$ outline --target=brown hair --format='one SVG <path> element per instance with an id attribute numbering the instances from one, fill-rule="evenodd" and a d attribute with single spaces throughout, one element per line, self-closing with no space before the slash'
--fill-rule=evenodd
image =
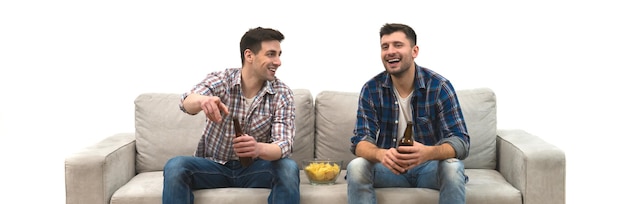
<path id="1" fill-rule="evenodd" d="M 243 65 L 244 59 L 244 51 L 249 48 L 253 53 L 257 54 L 261 49 L 261 43 L 264 41 L 278 40 L 280 43 L 284 39 L 284 35 L 280 32 L 271 28 L 267 28 L 257 27 L 258 28 L 253 28 L 247 31 L 242 37 L 240 43 L 240 49 L 241 61 Z"/>
<path id="2" fill-rule="evenodd" d="M 409 41 L 410 41 L 411 45 L 412 46 L 416 45 L 416 34 L 415 32 L 410 26 L 402 24 L 394 23 L 388 23 L 382 26 L 380 30 L 380 37 L 382 38 L 383 35 L 388 35 L 398 31 L 400 31 L 404 33 Z"/>

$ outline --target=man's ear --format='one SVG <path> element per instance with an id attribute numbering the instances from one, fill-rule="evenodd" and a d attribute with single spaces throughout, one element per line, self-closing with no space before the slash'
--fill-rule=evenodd
<path id="1" fill-rule="evenodd" d="M 246 49 L 245 51 L 244 49 L 244 58 L 246 62 L 251 62 L 254 55 L 254 54 L 250 49 Z"/>
<path id="2" fill-rule="evenodd" d="M 415 45 L 412 50 L 412 57 L 415 58 L 417 57 L 419 51 L 419 47 L 416 45 Z"/>

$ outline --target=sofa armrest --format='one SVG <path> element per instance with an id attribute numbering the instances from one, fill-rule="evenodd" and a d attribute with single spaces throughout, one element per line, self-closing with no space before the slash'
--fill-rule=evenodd
<path id="1" fill-rule="evenodd" d="M 510 183 L 522 193 L 524 204 L 537 204 L 542 203 L 561 204 L 565 204 L 565 178 L 566 164 L 565 155 L 562 150 L 534 135 L 532 135 L 522 130 L 498 130 L 497 135 L 497 148 L 498 162 L 497 169 L 505 178 Z"/>
<path id="2" fill-rule="evenodd" d="M 135 160 L 136 150 L 134 133 L 124 133 L 111 136 L 95 144 L 70 155 L 65 158 L 65 176 L 66 204 L 80 204 L 84 203 L 97 204 L 108 204 L 113 193 L 119 188 L 130 180 L 136 174 L 135 167 Z"/>

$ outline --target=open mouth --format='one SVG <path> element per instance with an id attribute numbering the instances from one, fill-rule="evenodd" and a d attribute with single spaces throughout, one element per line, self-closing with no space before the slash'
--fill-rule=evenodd
<path id="1" fill-rule="evenodd" d="M 388 64 L 391 65 L 395 65 L 399 63 L 400 61 L 400 59 L 399 58 L 395 58 L 393 59 L 387 60 Z"/>

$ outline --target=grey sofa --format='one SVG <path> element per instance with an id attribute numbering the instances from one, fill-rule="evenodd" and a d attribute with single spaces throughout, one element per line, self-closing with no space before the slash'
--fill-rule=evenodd
<path id="1" fill-rule="evenodd" d="M 178 110 L 179 94 L 147 93 L 138 96 L 135 101 L 135 132 L 113 135 L 94 145 L 80 150 L 67 156 L 65 162 L 66 204 L 103 204 L 107 203 L 122 204 L 148 204 L 161 203 L 163 164 L 174 155 L 192 155 L 203 127 L 204 117 L 201 113 L 192 117 Z M 482 204 L 536 204 L 540 203 L 565 204 L 565 156 L 562 150 L 523 130 L 498 130 L 496 123 L 496 97 L 492 90 L 485 88 L 458 90 L 458 95 L 471 137 L 470 155 L 465 161 L 469 181 L 466 186 L 467 203 Z M 343 169 L 353 157 L 348 148 L 356 113 L 358 93 L 330 91 L 319 92 L 314 98 L 308 89 L 295 89 L 296 113 L 296 136 L 293 157 L 300 165 L 302 160 L 314 158 L 331 158 L 344 160 Z M 265 203 L 270 189 L 221 188 L 195 191 L 196 203 Z M 310 185 L 305 175 L 301 170 L 301 204 L 322 203 L 347 203 L 345 174 L 343 170 L 335 185 L 321 186 Z M 419 188 L 377 188 L 378 203 L 438 203 L 438 191 Z"/>

